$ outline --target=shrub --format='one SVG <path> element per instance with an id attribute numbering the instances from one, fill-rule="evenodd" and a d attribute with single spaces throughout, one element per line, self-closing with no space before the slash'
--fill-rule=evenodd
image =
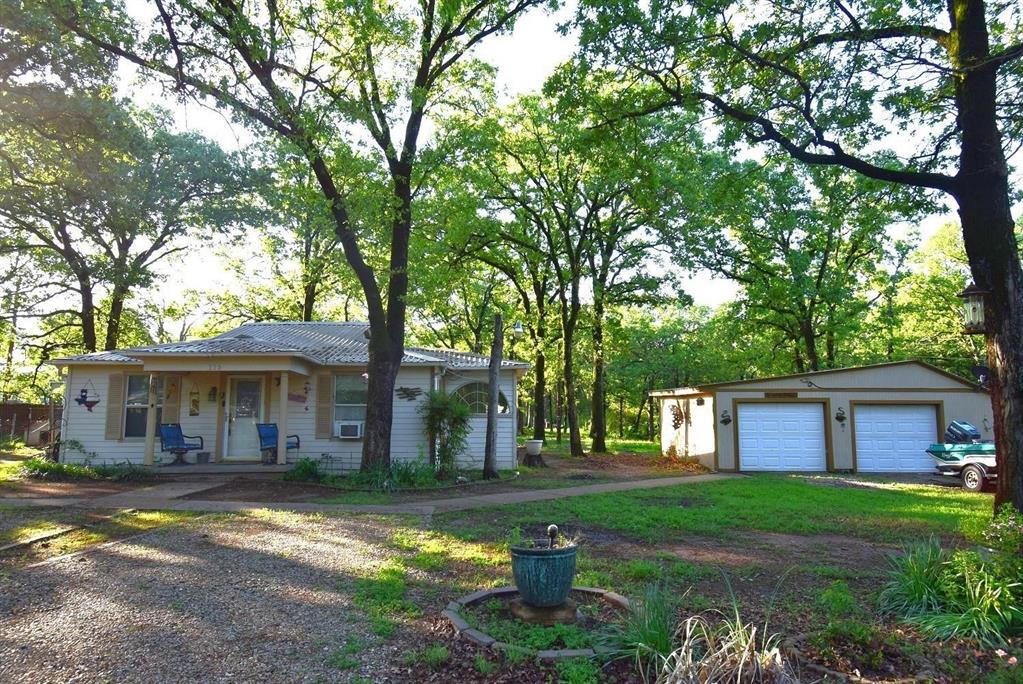
<path id="1" fill-rule="evenodd" d="M 423 488 L 437 483 L 437 471 L 425 461 L 416 460 L 414 461 L 398 461 L 392 462 L 390 470 L 390 479 L 394 488 Z"/>
<path id="2" fill-rule="evenodd" d="M 652 681 L 673 650 L 676 625 L 675 615 L 678 602 L 658 584 L 647 585 L 642 602 L 631 604 L 623 624 L 613 626 L 600 638 L 600 644 L 609 650 L 612 659 L 628 658 L 633 659 L 644 681 Z"/>
<path id="3" fill-rule="evenodd" d="M 324 481 L 325 475 L 320 469 L 318 461 L 308 458 L 301 458 L 292 469 L 284 473 L 283 479 L 287 481 L 297 481 L 320 482 Z"/>
<path id="4" fill-rule="evenodd" d="M 979 555 L 973 552 L 960 551 L 955 553 L 947 564 L 938 584 L 944 601 L 940 611 L 912 618 L 926 633 L 938 638 L 966 637 L 984 646 L 993 647 L 1004 643 L 1004 637 L 1023 630 L 1023 614 L 1013 593 L 1020 585 L 1015 578 L 1007 578 L 998 573 L 993 563 L 982 561 Z"/>
<path id="5" fill-rule="evenodd" d="M 854 616 L 859 613 L 859 604 L 846 582 L 840 580 L 834 582 L 818 596 L 816 602 L 823 610 L 827 618 L 832 621 Z"/>
<path id="6" fill-rule="evenodd" d="M 147 481 L 156 479 L 156 474 L 144 467 L 129 463 L 114 465 L 101 465 L 93 467 L 94 472 L 100 477 L 116 481 L 122 481 L 126 482 L 135 481 Z"/>
<path id="7" fill-rule="evenodd" d="M 26 477 L 53 480 L 70 480 L 97 479 L 101 477 L 94 468 L 86 465 L 66 463 L 61 463 L 40 458 L 30 458 L 22 464 L 22 471 Z"/>
<path id="8" fill-rule="evenodd" d="M 891 578 L 881 594 L 882 607 L 916 625 L 927 635 L 940 639 L 959 637 L 970 639 L 983 646 L 992 647 L 1004 643 L 1006 637 L 1023 632 L 1023 610 L 1020 606 L 1021 587 L 1014 554 L 1003 551 L 992 559 L 984 559 L 978 552 L 961 550 L 950 554 L 942 550 L 934 539 L 910 549 L 900 558 L 893 559 Z M 997 517 L 992 526 L 1004 526 Z"/>
<path id="9" fill-rule="evenodd" d="M 426 395 L 426 401 L 421 404 L 419 412 L 424 421 L 424 429 L 432 444 L 436 441 L 436 455 L 431 454 L 431 460 L 441 476 L 446 477 L 454 474 L 458 456 L 462 454 L 467 446 L 470 427 L 471 410 L 465 402 L 453 394 L 434 389 Z"/>
<path id="10" fill-rule="evenodd" d="M 1004 504 L 989 525 L 983 536 L 984 540 L 990 545 L 995 554 L 994 559 L 999 568 L 1000 572 L 1007 576 L 1023 577 L 1023 515 L 1016 511 L 1011 504 Z"/>

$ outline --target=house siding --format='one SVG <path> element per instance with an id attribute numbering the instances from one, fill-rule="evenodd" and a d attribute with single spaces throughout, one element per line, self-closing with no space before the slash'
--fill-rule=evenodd
<path id="1" fill-rule="evenodd" d="M 517 402 L 515 376 L 511 371 L 503 371 L 499 387 L 509 403 L 510 413 L 498 416 L 498 435 L 497 466 L 499 470 L 514 469 L 517 463 L 516 425 L 517 421 Z M 475 415 L 469 420 L 472 431 L 469 436 L 466 451 L 459 460 L 460 466 L 468 468 L 482 468 L 484 461 L 487 419 L 485 415 Z M 476 382 L 488 383 L 488 371 L 461 371 L 449 372 L 444 379 L 446 392 L 454 392 L 464 385 Z"/>
<path id="2" fill-rule="evenodd" d="M 661 437 L 661 452 L 666 453 L 673 448 L 678 456 L 695 459 L 708 468 L 714 468 L 715 438 L 713 427 L 714 406 L 712 395 L 698 396 L 661 397 L 660 401 Z M 676 407 L 689 417 L 689 428 L 684 424 L 675 429 L 673 407 Z M 696 400 L 702 398 L 702 403 Z"/>
<path id="3" fill-rule="evenodd" d="M 107 390 L 110 374 L 146 373 L 139 365 L 109 365 L 100 366 L 69 365 L 65 395 L 72 398 L 90 382 L 100 395 L 100 403 L 90 412 L 70 399 L 62 423 L 64 440 L 80 444 L 81 448 L 64 447 L 61 461 L 75 463 L 90 462 L 94 464 L 143 463 L 145 443 L 143 437 L 109 441 L 105 437 Z M 301 448 L 287 453 L 289 463 L 306 457 L 321 461 L 325 470 L 340 472 L 358 469 L 361 461 L 362 440 L 319 439 L 315 438 L 316 396 L 316 377 L 292 373 L 288 377 L 289 394 L 306 396 L 306 401 L 287 401 L 287 433 L 300 435 Z M 184 434 L 202 436 L 211 460 L 219 460 L 224 446 L 217 444 L 218 424 L 228 373 L 177 372 L 178 386 L 172 389 L 180 396 L 180 421 Z M 427 367 L 409 367 L 400 369 L 396 382 L 396 390 L 403 387 L 422 390 L 414 400 L 406 400 L 395 395 L 392 429 L 392 460 L 411 461 L 427 457 L 428 446 L 419 409 L 431 387 L 434 369 Z M 516 463 L 514 420 L 515 380 L 514 371 L 503 371 L 501 387 L 513 408 L 511 416 L 500 416 L 498 466 L 503 469 L 513 468 Z M 459 460 L 459 466 L 468 468 L 482 467 L 486 420 L 474 417 L 467 451 Z M 265 390 L 270 410 L 265 422 L 279 422 L 280 404 L 279 373 L 263 374 L 268 379 Z M 189 416 L 189 399 L 193 387 L 198 389 L 200 401 L 199 416 Z M 460 372 L 458 376 L 486 382 L 485 372 Z M 174 456 L 160 453 L 157 436 L 156 463 L 169 462 Z M 333 373 L 352 372 L 351 368 L 328 368 L 321 371 Z M 210 389 L 217 388 L 216 401 L 208 401 Z M 459 379 L 454 388 L 467 381 Z"/>

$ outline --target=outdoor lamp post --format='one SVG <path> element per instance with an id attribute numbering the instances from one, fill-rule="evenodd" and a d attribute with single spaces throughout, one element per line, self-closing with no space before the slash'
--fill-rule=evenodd
<path id="1" fill-rule="evenodd" d="M 985 318 L 985 300 L 989 292 L 977 286 L 974 282 L 970 282 L 968 286 L 957 295 L 963 302 L 964 334 L 985 334 L 987 330 Z"/>

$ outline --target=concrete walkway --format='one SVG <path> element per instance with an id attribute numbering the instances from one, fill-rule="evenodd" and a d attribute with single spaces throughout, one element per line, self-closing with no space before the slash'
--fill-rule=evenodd
<path id="1" fill-rule="evenodd" d="M 586 485 L 573 487 L 516 491 L 385 505 L 328 504 L 306 503 L 221 501 L 179 498 L 223 485 L 225 481 L 212 479 L 201 482 L 172 482 L 102 497 L 73 499 L 61 498 L 20 499 L 15 502 L 20 505 L 53 506 L 72 506 L 80 508 L 130 508 L 138 510 L 182 510 L 208 512 L 230 512 L 263 509 L 310 513 L 315 512 L 329 513 L 334 512 L 429 515 L 439 512 L 473 509 L 499 505 L 546 501 L 593 494 L 638 490 L 690 484 L 740 477 L 732 474 L 706 474 Z"/>

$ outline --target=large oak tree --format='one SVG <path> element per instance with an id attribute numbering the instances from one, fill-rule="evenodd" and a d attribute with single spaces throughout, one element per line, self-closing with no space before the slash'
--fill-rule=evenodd
<path id="1" fill-rule="evenodd" d="M 581 6 L 580 23 L 590 59 L 621 69 L 623 86 L 642 89 L 650 96 L 635 113 L 675 107 L 703 109 L 721 117 L 727 135 L 770 145 L 807 164 L 844 167 L 878 180 L 930 190 L 950 198 L 957 206 L 973 279 L 987 291 L 988 359 L 993 370 L 992 397 L 1000 475 L 995 505 L 1010 502 L 1023 511 L 1023 276 L 1015 238 L 1007 155 L 1021 143 L 1023 69 L 1023 6 L 1013 1 L 962 0 L 907 2 L 896 0 L 810 0 L 798 3 L 750 3 L 739 0 L 651 3 L 634 0 L 588 0 Z"/>
<path id="2" fill-rule="evenodd" d="M 479 83 L 489 80 L 490 70 L 467 56 L 486 37 L 510 29 L 518 16 L 544 0 L 423 0 L 411 3 L 274 0 L 154 0 L 146 4 L 152 15 L 151 23 L 135 22 L 117 8 L 89 0 L 47 0 L 59 23 L 81 39 L 144 69 L 175 91 L 229 110 L 237 119 L 276 134 L 306 160 L 329 207 L 340 245 L 363 290 L 370 327 L 368 375 L 367 421 L 362 458 L 363 469 L 389 466 L 394 382 L 404 353 L 410 237 L 413 226 L 413 203 L 424 128 L 430 115 L 464 104 Z M 379 163 L 391 186 L 379 205 L 386 208 L 383 230 L 363 225 L 339 184 L 332 149 L 363 150 Z M 387 256 L 371 258 L 378 245 Z"/>

